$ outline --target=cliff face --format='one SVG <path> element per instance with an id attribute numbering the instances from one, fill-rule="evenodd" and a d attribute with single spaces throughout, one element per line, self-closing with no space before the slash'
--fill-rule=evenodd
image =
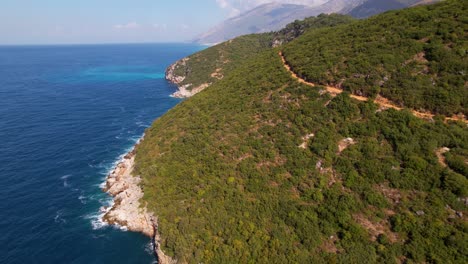
<path id="1" fill-rule="evenodd" d="M 177 61 L 171 65 L 167 68 L 165 74 L 165 78 L 169 81 L 177 85 L 179 85 L 185 80 L 186 76 L 182 76 L 178 75 L 175 73 L 176 69 L 181 68 L 186 68 L 187 64 L 185 63 L 190 59 L 188 58 L 184 58 L 178 61 Z"/>
<path id="2" fill-rule="evenodd" d="M 165 78 L 172 83 L 178 86 L 178 90 L 170 96 L 177 98 L 187 98 L 192 96 L 198 93 L 206 88 L 212 84 L 210 83 L 204 83 L 199 85 L 195 87 L 192 83 L 184 83 L 190 73 L 190 68 L 187 63 L 191 59 L 188 57 L 180 60 L 171 65 L 166 69 Z"/>
<path id="3" fill-rule="evenodd" d="M 172 96 L 178 98 L 182 98 L 189 97 L 193 95 L 188 89 L 191 85 L 191 84 L 182 85 L 182 83 L 186 78 L 187 71 L 184 71 L 185 75 L 181 76 L 181 75 L 176 74 L 176 70 L 180 68 L 182 68 L 186 69 L 187 65 L 186 62 L 190 59 L 188 58 L 184 58 L 178 61 L 177 61 L 171 65 L 166 69 L 165 76 L 166 80 L 176 85 L 177 85 L 179 90 L 171 95 Z"/>
<path id="4" fill-rule="evenodd" d="M 159 264 L 176 264 L 180 262 L 172 258 L 164 253 L 161 247 L 161 244 L 162 240 L 160 235 L 158 232 L 158 223 L 157 218 L 153 218 L 154 236 L 153 235 L 154 248 L 158 261 Z"/>
<path id="5" fill-rule="evenodd" d="M 177 261 L 166 255 L 161 249 L 160 243 L 161 239 L 158 233 L 158 222 L 156 217 L 143 206 L 139 203 L 144 193 L 140 187 L 141 178 L 137 176 L 132 176 L 135 155 L 133 151 L 128 154 L 119 162 L 115 168 L 108 176 L 104 190 L 114 197 L 114 203 L 111 208 L 107 208 L 102 220 L 108 224 L 121 226 L 133 232 L 140 232 L 152 238 L 154 243 L 154 250 L 158 259 L 158 263 L 163 264 L 170 264 L 177 263 Z"/>
<path id="6" fill-rule="evenodd" d="M 121 161 L 107 179 L 105 191 L 114 197 L 114 204 L 110 210 L 104 215 L 104 220 L 110 224 L 117 224 L 126 227 L 130 230 L 143 233 L 148 236 L 153 236 L 152 215 L 147 212 L 146 208 L 141 208 L 139 200 L 144 196 L 139 184 L 141 180 L 139 177 L 133 177 L 131 174 L 133 169 L 134 159 L 134 154 L 129 154 Z"/>

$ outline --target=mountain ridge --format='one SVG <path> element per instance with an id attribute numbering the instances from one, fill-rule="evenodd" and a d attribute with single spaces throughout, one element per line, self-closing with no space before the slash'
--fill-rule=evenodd
<path id="1" fill-rule="evenodd" d="M 233 38 L 242 35 L 254 33 L 263 33 L 278 30 L 297 19 L 301 20 L 307 17 L 316 16 L 322 13 L 345 13 L 352 8 L 360 4 L 365 0 L 353 0 L 349 1 L 343 0 L 332 0 L 319 6 L 312 7 L 304 5 L 291 4 L 271 3 L 263 4 L 236 17 L 227 20 L 216 26 L 207 32 L 195 38 L 192 42 L 208 44 L 216 44 Z"/>
<path id="2" fill-rule="evenodd" d="M 390 0 L 386 1 L 376 0 L 331 0 L 317 6 L 312 6 L 293 4 L 268 3 L 258 6 L 235 17 L 226 20 L 206 32 L 201 34 L 191 41 L 196 43 L 207 44 L 211 45 L 223 42 L 241 35 L 256 33 L 262 33 L 279 30 L 295 20 L 301 20 L 307 17 L 316 16 L 320 14 L 329 14 L 334 13 L 351 15 L 357 18 L 364 18 L 390 10 L 394 10 L 417 5 L 434 3 L 441 0 Z"/>
<path id="3" fill-rule="evenodd" d="M 285 28 L 277 32 L 260 34 L 246 35 L 224 42 L 180 60 L 169 66 L 166 71 L 166 79 L 178 86 L 178 91 L 173 94 L 174 97 L 179 97 L 183 98 L 192 96 L 197 93 L 222 79 L 226 73 L 230 71 L 234 66 L 264 50 L 287 43 L 300 36 L 309 30 L 324 27 L 333 27 L 353 21 L 351 17 L 337 14 L 327 15 L 322 14 L 316 17 L 311 17 L 301 21 L 296 21 L 287 25 Z"/>

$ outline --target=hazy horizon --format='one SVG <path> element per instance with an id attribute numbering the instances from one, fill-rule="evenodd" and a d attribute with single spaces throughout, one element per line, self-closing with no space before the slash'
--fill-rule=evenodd
<path id="1" fill-rule="evenodd" d="M 141 0 L 137 2 L 128 0 L 83 0 L 79 2 L 73 2 L 58 0 L 44 0 L 39 2 L 31 0 L 4 0 L 1 5 L 0 14 L 2 18 L 0 25 L 0 45 L 4 46 L 17 45 L 66 45 L 95 44 L 127 44 L 150 43 L 188 43 L 196 36 L 208 30 L 217 24 L 228 18 L 265 3 L 274 2 L 317 5 L 327 0 L 200 0 L 196 1 L 178 0 L 169 1 Z"/>

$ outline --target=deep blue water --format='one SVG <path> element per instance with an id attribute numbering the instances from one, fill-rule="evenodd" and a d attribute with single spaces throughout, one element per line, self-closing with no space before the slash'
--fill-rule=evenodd
<path id="1" fill-rule="evenodd" d="M 200 46 L 180 44 L 147 44 L 141 45 L 36 46 L 0 47 L 0 263 L 151 263 L 155 261 L 149 246 L 150 239 L 138 233 L 126 232 L 113 227 L 103 226 L 98 221 L 99 208 L 109 202 L 109 196 L 101 192 L 100 185 L 119 157 L 128 151 L 153 121 L 180 101 L 169 96 L 176 89 L 164 80 L 164 69 L 172 62 L 201 49 Z"/>

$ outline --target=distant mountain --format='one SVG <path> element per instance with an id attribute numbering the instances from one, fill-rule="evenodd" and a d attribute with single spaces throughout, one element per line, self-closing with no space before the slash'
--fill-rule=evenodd
<path id="1" fill-rule="evenodd" d="M 364 18 L 385 12 L 385 11 L 401 9 L 406 7 L 419 5 L 424 4 L 430 4 L 436 2 L 440 0 L 368 0 L 351 10 L 348 14 L 356 18 Z"/>
<path id="2" fill-rule="evenodd" d="M 312 7 L 303 5 L 272 3 L 261 5 L 251 10 L 236 17 L 227 20 L 223 22 L 209 31 L 197 37 L 193 42 L 209 44 L 219 43 L 241 35 L 276 31 L 282 28 L 288 24 L 296 20 L 300 20 L 312 16 L 316 16 L 322 13 L 346 13 L 363 3 L 366 0 L 332 0 L 324 4 L 316 7 Z"/>
<path id="3" fill-rule="evenodd" d="M 361 5 L 353 9 L 349 12 L 350 15 L 357 18 L 363 18 L 371 16 L 380 13 L 390 10 L 392 10 L 401 9 L 405 7 L 405 5 L 396 0 L 371 0 L 367 1 Z"/>
<path id="4" fill-rule="evenodd" d="M 255 33 L 261 33 L 275 31 L 279 30 L 295 20 L 301 20 L 307 17 L 316 16 L 323 13 L 328 14 L 334 13 L 347 14 L 351 15 L 357 18 L 364 18 L 390 10 L 399 9 L 411 6 L 434 3 L 440 0 L 331 0 L 321 5 L 313 7 L 305 5 L 270 3 L 264 4 L 233 18 L 228 19 L 210 30 L 194 39 L 194 42 L 205 44 L 215 44 L 220 43 L 238 36 Z"/>

